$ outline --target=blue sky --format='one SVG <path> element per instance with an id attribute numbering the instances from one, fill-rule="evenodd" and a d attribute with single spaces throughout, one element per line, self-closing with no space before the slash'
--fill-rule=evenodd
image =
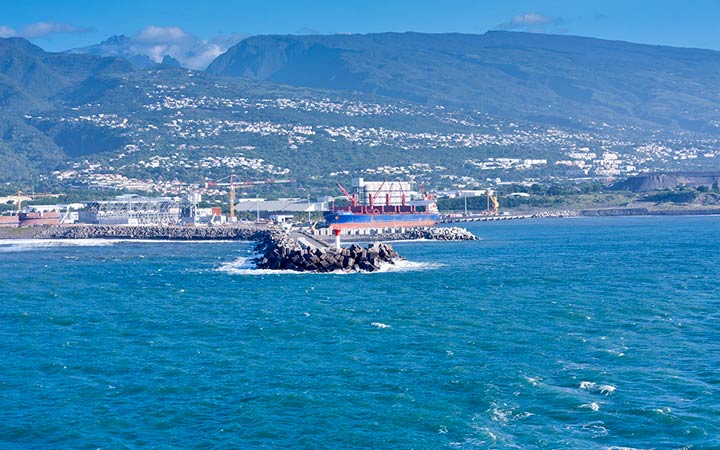
<path id="1" fill-rule="evenodd" d="M 261 34 L 336 33 L 361 33 L 396 31 L 483 33 L 493 29 L 502 29 L 570 34 L 653 44 L 720 49 L 720 0 L 694 0 L 678 1 L 656 0 L 508 0 L 504 1 L 462 0 L 293 0 L 171 0 L 1 0 L 0 5 L 0 36 L 24 36 L 46 50 L 57 51 L 93 44 L 116 34 L 142 37 L 148 45 L 156 38 L 164 42 L 196 40 L 194 45 L 216 41 L 221 50 L 240 36 Z"/>

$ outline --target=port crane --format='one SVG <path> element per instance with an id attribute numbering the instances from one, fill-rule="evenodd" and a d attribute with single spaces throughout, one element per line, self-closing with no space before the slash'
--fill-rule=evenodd
<path id="1" fill-rule="evenodd" d="M 499 202 L 497 196 L 492 194 L 490 190 L 487 190 L 487 216 L 497 216 L 499 213 Z"/>
<path id="2" fill-rule="evenodd" d="M 263 180 L 241 181 L 237 181 L 237 175 L 231 174 L 214 182 L 207 182 L 206 187 L 229 186 L 230 217 L 230 221 L 234 221 L 235 217 L 235 208 L 236 188 L 249 188 L 258 185 L 292 183 L 296 180 L 286 179 L 271 179 Z M 229 180 L 226 182 L 223 180 Z"/>
<path id="3" fill-rule="evenodd" d="M 403 186 L 401 182 L 399 182 L 399 186 L 401 194 L 401 204 L 402 206 L 406 206 L 407 200 L 406 194 L 403 188 Z M 422 186 L 423 196 L 424 198 L 424 183 Z"/>
<path id="4" fill-rule="evenodd" d="M 22 208 L 22 202 L 26 200 L 33 200 L 37 198 L 58 198 L 65 195 L 65 194 L 40 193 L 34 193 L 26 194 L 21 191 L 17 191 L 17 197 L 16 202 L 17 208 L 17 212 L 20 213 Z"/>
<path id="5" fill-rule="evenodd" d="M 337 183 L 336 183 L 338 187 L 349 202 L 352 207 L 357 207 L 358 205 L 357 192 L 351 195 L 339 182 Z"/>
<path id="6" fill-rule="evenodd" d="M 380 185 L 373 195 L 369 195 L 369 201 L 370 209 L 373 210 L 375 201 L 380 192 L 384 186 L 386 182 L 386 180 L 384 180 Z"/>

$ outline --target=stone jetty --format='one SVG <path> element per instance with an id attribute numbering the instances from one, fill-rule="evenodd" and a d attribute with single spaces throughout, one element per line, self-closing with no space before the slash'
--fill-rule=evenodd
<path id="1" fill-rule="evenodd" d="M 379 270 L 383 263 L 393 264 L 402 258 L 389 244 L 375 243 L 362 247 L 356 244 L 338 250 L 332 247 L 315 247 L 303 244 L 300 240 L 271 233 L 259 242 L 255 249 L 260 255 L 255 261 L 258 268 L 276 270 L 289 270 L 305 272 L 318 272 L 322 273 L 335 271 L 370 272 Z"/>
<path id="2" fill-rule="evenodd" d="M 407 230 L 400 238 L 408 240 L 421 239 L 447 241 L 458 241 L 477 240 L 477 237 L 466 229 L 458 227 L 426 227 L 422 228 L 416 228 Z"/>
<path id="3" fill-rule="evenodd" d="M 479 240 L 476 236 L 466 229 L 458 227 L 415 227 L 413 228 L 382 229 L 367 233 L 352 233 L 347 235 L 343 234 L 341 239 L 345 242 L 366 242 L 370 240 L 384 241 L 424 240 L 456 241 Z M 324 230 L 315 230 L 310 232 L 315 238 L 329 240 L 329 233 Z"/>
<path id="4" fill-rule="evenodd" d="M 252 226 L 233 226 L 211 227 L 165 226 L 158 225 L 146 226 L 82 225 L 77 226 L 64 226 L 42 227 L 34 237 L 41 238 L 74 239 L 102 238 L 117 239 L 144 239 L 167 240 L 239 240 L 254 241 L 262 239 L 270 232 L 271 228 Z"/>

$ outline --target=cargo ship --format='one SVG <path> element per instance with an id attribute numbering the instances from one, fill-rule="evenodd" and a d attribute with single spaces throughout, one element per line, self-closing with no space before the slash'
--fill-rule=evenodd
<path id="1" fill-rule="evenodd" d="M 387 190 L 383 191 L 386 182 L 379 183 L 379 187 L 372 193 L 364 194 L 364 190 L 374 183 L 370 182 L 365 183 L 361 178 L 353 182 L 357 190 L 351 195 L 341 184 L 337 184 L 344 196 L 349 201 L 349 206 L 339 207 L 334 206 L 324 213 L 325 222 L 330 229 L 384 228 L 411 227 L 431 226 L 436 224 L 439 218 L 436 202 L 431 196 L 423 194 L 422 199 L 409 201 L 407 200 L 403 185 L 408 183 L 397 183 L 400 189 L 397 193 L 393 193 L 393 188 L 396 183 L 391 183 Z M 383 199 L 382 203 L 378 203 L 378 199 Z"/>

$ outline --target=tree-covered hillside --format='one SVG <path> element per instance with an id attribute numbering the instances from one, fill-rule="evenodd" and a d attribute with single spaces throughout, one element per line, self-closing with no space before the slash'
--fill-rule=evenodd
<path id="1" fill-rule="evenodd" d="M 714 88 L 720 81 L 720 51 L 664 47 L 571 36 L 495 31 L 480 35 L 401 33 L 317 36 L 256 36 L 244 40 L 216 59 L 207 69 L 211 73 L 232 76 L 246 76 L 290 85 L 367 92 L 420 103 L 477 110 L 499 116 L 557 125 L 586 126 L 594 122 L 621 123 L 696 131 L 717 132 L 720 119 L 720 93 Z"/>
<path id="2" fill-rule="evenodd" d="M 78 54 L 48 53 L 22 39 L 0 39 L 0 181 L 18 186 L 91 187 L 100 189 L 153 190 L 170 193 L 192 190 L 233 173 L 244 180 L 279 178 L 297 179 L 300 186 L 333 188 L 334 181 L 347 182 L 352 175 L 378 179 L 412 179 L 436 187 L 459 188 L 552 177 L 614 177 L 646 170 L 704 170 L 717 167 L 720 154 L 717 135 L 713 132 L 690 132 L 673 125 L 649 127 L 628 122 L 574 122 L 563 125 L 524 113 L 532 107 L 532 97 L 524 108 L 490 114 L 479 109 L 448 106 L 418 98 L 402 99 L 398 91 L 352 89 L 348 86 L 323 85 L 321 76 L 315 79 L 320 87 L 295 86 L 243 76 L 224 76 L 161 65 L 139 71 L 123 59 Z M 406 64 L 413 51 L 405 35 L 388 34 L 372 37 L 380 41 L 389 81 L 409 83 L 406 89 L 424 93 L 421 70 L 416 68 L 417 80 L 390 75 Z M 465 37 L 420 35 L 434 53 L 445 47 L 450 59 L 454 58 L 452 41 Z M 436 65 L 438 86 L 448 84 L 451 74 L 463 68 L 448 60 L 447 67 Z M 352 82 L 338 71 L 346 66 L 325 58 L 327 74 L 337 83 Z M 258 56 L 257 74 L 272 78 L 262 67 L 276 67 Z M 456 83 L 458 99 L 464 91 L 471 100 L 473 88 Z M 326 38 L 350 42 L 371 37 L 342 36 Z M 370 72 L 371 54 L 361 58 Z M 495 51 L 514 47 L 499 43 Z M 273 36 L 250 41 L 274 41 Z"/>
<path id="3" fill-rule="evenodd" d="M 63 97 L 94 77 L 100 77 L 110 74 L 127 73 L 132 70 L 127 61 L 115 58 L 100 58 L 87 55 L 70 55 L 59 53 L 49 53 L 21 38 L 0 39 L 0 138 L 0 181 L 30 181 L 47 170 L 60 164 L 66 159 L 62 143 L 54 141 L 52 136 L 28 123 L 27 116 L 31 113 L 64 111 Z M 112 150 L 118 147 L 110 146 L 103 150 Z"/>

